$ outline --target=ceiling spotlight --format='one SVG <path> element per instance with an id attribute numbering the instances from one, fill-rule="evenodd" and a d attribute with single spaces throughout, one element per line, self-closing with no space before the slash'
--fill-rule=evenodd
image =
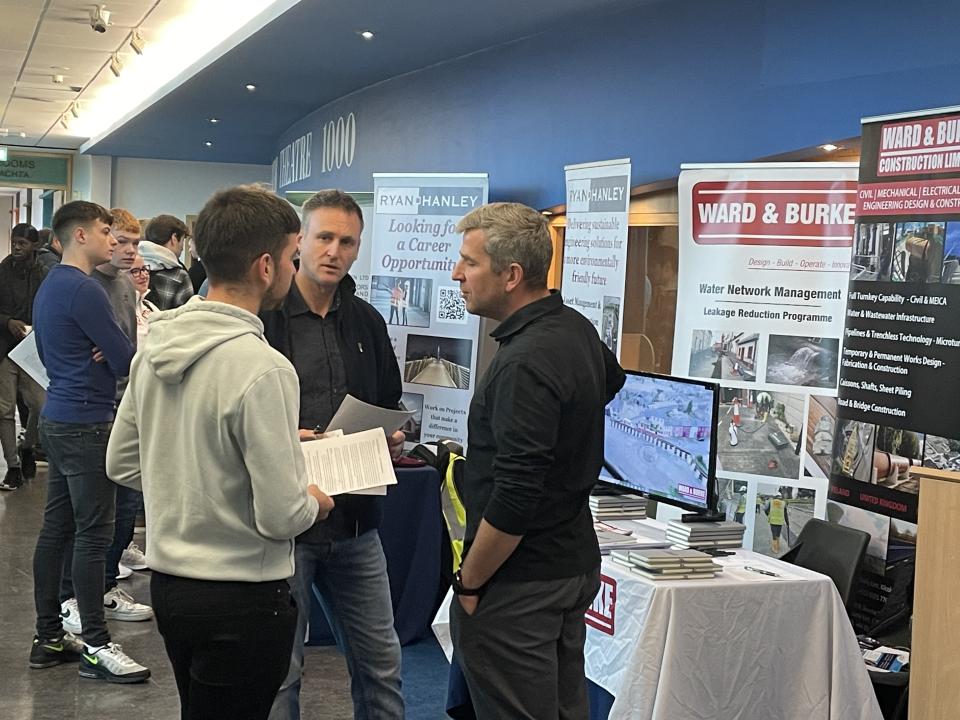
<path id="1" fill-rule="evenodd" d="M 73 103 L 70 107 L 70 111 L 74 118 L 79 118 L 80 112 L 79 101 Z"/>
<path id="2" fill-rule="evenodd" d="M 833 152 L 839 149 L 839 146 L 831 143 L 827 143 L 819 146 L 822 151 L 829 152 Z"/>
<path id="3" fill-rule="evenodd" d="M 212 124 L 216 124 L 219 123 L 219 119 L 215 117 L 212 117 L 207 120 Z"/>
<path id="4" fill-rule="evenodd" d="M 9 132 L 8 128 L 0 128 L 0 137 L 7 137 L 9 133 Z"/>
<path id="5" fill-rule="evenodd" d="M 19 137 L 22 138 L 26 138 L 27 136 L 26 132 L 22 131 L 19 133 Z"/>
<path id="6" fill-rule="evenodd" d="M 145 45 L 145 41 L 139 28 L 138 28 L 133 31 L 130 43 L 131 47 L 137 55 L 143 55 Z"/>
<path id="7" fill-rule="evenodd" d="M 60 118 L 59 122 L 62 127 L 66 130 L 69 129 L 68 121 L 66 115 L 62 115 Z"/>
<path id="8" fill-rule="evenodd" d="M 358 33 L 363 39 L 368 41 L 373 39 L 375 36 L 374 32 L 367 30 L 363 30 Z"/>
<path id="9" fill-rule="evenodd" d="M 202 144 L 204 144 L 204 146 L 209 148 L 213 146 L 213 143 L 210 141 L 206 141 Z"/>
<path id="10" fill-rule="evenodd" d="M 252 84 L 247 84 L 246 86 L 245 84 L 245 89 L 249 92 L 253 93 L 257 89 L 256 85 Z"/>
<path id="11" fill-rule="evenodd" d="M 114 53 L 111 57 L 109 66 L 111 71 L 115 76 L 119 78 L 121 74 L 122 68 L 122 64 L 118 54 Z"/>
<path id="12" fill-rule="evenodd" d="M 53 84 L 63 84 L 64 80 L 64 76 L 61 74 L 55 74 L 51 76 L 51 80 Z"/>

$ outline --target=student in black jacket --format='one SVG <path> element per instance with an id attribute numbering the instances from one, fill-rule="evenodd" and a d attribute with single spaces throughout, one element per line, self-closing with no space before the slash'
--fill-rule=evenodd
<path id="1" fill-rule="evenodd" d="M 0 443 L 8 470 L 0 486 L 0 490 L 15 490 L 21 486 L 24 478 L 34 477 L 36 470 L 34 448 L 37 442 L 39 414 L 45 400 L 44 389 L 22 369 L 8 358 L 8 353 L 22 341 L 32 323 L 32 308 L 35 295 L 48 270 L 38 260 L 39 238 L 38 231 L 29 224 L 22 223 L 15 226 L 11 234 L 12 253 L 0 263 Z M 23 443 L 18 449 L 14 413 L 19 392 L 28 410 Z"/>
<path id="2" fill-rule="evenodd" d="M 318 193 L 303 205 L 300 267 L 285 302 L 279 310 L 262 314 L 268 342 L 292 361 L 300 380 L 300 430 L 303 441 L 313 439 L 315 428 L 325 428 L 347 393 L 368 403 L 396 409 L 402 390 L 399 368 L 383 318 L 370 304 L 355 296 L 355 283 L 348 273 L 358 254 L 363 220 L 360 206 L 348 195 L 335 189 Z M 303 642 L 311 605 L 310 584 L 319 588 L 327 618 L 345 654 L 350 675 L 355 719 L 402 720 L 405 714 L 400 686 L 400 646 L 394 627 L 385 559 L 378 532 L 382 499 L 375 496 L 340 495 L 328 518 L 296 538 L 293 592 L 301 611 L 290 668 L 272 709 L 270 720 L 296 720 L 300 717 L 299 695 L 303 656 Z M 387 439 L 394 458 L 401 453 L 405 436 L 400 430 Z"/>

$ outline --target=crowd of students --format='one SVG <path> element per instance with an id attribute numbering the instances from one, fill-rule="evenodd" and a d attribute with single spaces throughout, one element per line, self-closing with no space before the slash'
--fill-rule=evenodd
<path id="1" fill-rule="evenodd" d="M 364 215 L 352 197 L 336 189 L 319 192 L 304 204 L 300 218 L 288 202 L 259 187 L 243 186 L 220 191 L 205 204 L 194 225 L 204 275 L 188 273 L 178 258 L 191 239 L 184 224 L 169 215 L 152 219 L 143 238 L 133 214 L 83 201 L 68 202 L 55 213 L 48 253 L 62 256 L 49 268 L 44 265 L 36 231 L 15 230 L 14 252 L 0 267 L 19 281 L 0 290 L 7 352 L 32 331 L 50 382 L 46 392 L 5 356 L 1 368 L 25 400 L 26 431 L 21 446 L 3 444 L 8 463 L 22 475 L 38 439 L 48 462 L 46 504 L 33 562 L 37 625 L 28 663 L 37 670 L 79 660 L 79 676 L 117 683 L 142 683 L 151 671 L 112 641 L 107 620 L 156 620 L 179 691 L 182 718 L 299 718 L 305 632 L 314 590 L 347 660 L 355 718 L 403 718 L 405 711 L 385 557 L 378 533 L 382 498 L 340 494 L 335 501 L 307 480 L 300 443 L 315 441 L 347 394 L 384 407 L 397 407 L 403 387 L 387 323 L 374 307 L 357 297 L 349 272 L 358 255 Z M 465 555 L 453 583 L 452 633 L 478 717 L 586 717 L 583 614 L 599 585 L 599 553 L 587 503 L 602 457 L 603 408 L 623 383 L 624 373 L 591 324 L 545 284 L 553 248 L 543 215 L 519 204 L 492 203 L 468 214 L 458 227 L 464 238 L 454 273 L 469 311 L 501 322 L 494 336 L 502 349 L 475 389 L 468 422 L 471 444 L 461 490 L 466 516 Z M 147 529 L 147 556 L 132 560 L 151 568 L 150 606 L 137 602 L 117 585 L 142 501 Z M 386 438 L 394 460 L 404 449 L 400 430 Z M 12 433 L 14 403 L 2 406 Z M 207 297 L 190 297 L 204 279 Z"/>

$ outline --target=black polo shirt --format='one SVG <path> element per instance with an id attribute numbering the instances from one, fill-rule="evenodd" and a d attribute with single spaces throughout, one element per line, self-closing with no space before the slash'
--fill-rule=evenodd
<path id="1" fill-rule="evenodd" d="M 469 440 L 463 487 L 467 518 L 466 545 L 470 547 L 482 518 L 502 532 L 524 536 L 517 548 L 495 576 L 514 580 L 555 579 L 584 574 L 599 566 L 600 555 L 588 504 L 589 493 L 598 479 L 603 457 L 604 408 L 624 383 L 625 376 L 614 355 L 604 346 L 590 321 L 564 304 L 560 295 L 555 292 L 516 311 L 491 334 L 501 346 L 475 391 L 468 420 Z"/>

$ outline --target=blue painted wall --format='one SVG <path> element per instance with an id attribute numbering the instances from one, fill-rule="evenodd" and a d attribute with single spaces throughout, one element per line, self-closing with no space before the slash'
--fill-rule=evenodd
<path id="1" fill-rule="evenodd" d="M 742 162 L 859 134 L 860 117 L 960 103 L 960 55 L 957 51 L 960 5 L 956 0 L 790 0 L 671 0 L 492 49 L 369 87 L 325 106 L 292 127 L 278 140 L 277 149 L 313 129 L 313 176 L 280 189 L 289 190 L 337 186 L 353 191 L 372 191 L 372 172 L 487 171 L 491 200 L 513 199 L 541 208 L 563 202 L 564 164 L 623 157 L 633 159 L 633 185 L 678 175 L 680 162 Z M 352 111 L 357 119 L 357 142 L 353 166 L 320 174 L 322 124 Z"/>

